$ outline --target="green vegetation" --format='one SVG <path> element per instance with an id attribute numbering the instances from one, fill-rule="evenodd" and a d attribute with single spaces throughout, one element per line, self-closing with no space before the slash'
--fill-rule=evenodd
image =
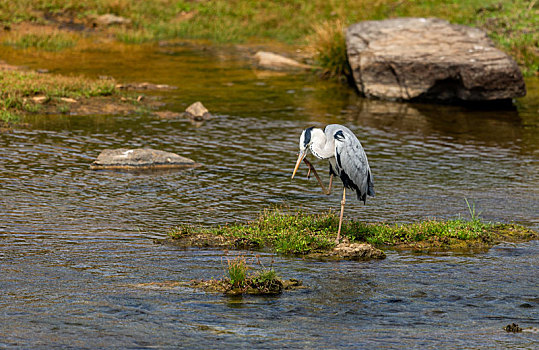
<path id="1" fill-rule="evenodd" d="M 48 51 L 59 51 L 68 48 L 74 47 L 77 43 L 77 39 L 75 35 L 60 31 L 45 32 L 41 31 L 42 32 L 20 33 L 16 32 L 7 36 L 3 42 L 5 45 L 9 45 L 19 49 L 25 49 L 30 48 Z"/>
<path id="2" fill-rule="evenodd" d="M 539 238 L 537 233 L 519 225 L 486 223 L 480 220 L 474 206 L 470 206 L 471 221 L 460 218 L 449 220 L 428 220 L 416 223 L 398 224 L 376 223 L 369 224 L 353 220 L 344 220 L 342 231 L 350 242 L 367 242 L 377 247 L 389 247 L 407 249 L 435 250 L 485 248 L 503 240 L 515 241 Z M 338 215 L 332 212 L 316 215 L 305 214 L 301 212 L 287 213 L 279 209 L 265 210 L 256 220 L 248 223 L 240 223 L 208 228 L 190 225 L 178 226 L 168 233 L 171 238 L 178 239 L 195 236 L 207 238 L 214 237 L 230 242 L 242 242 L 244 246 L 259 247 L 269 247 L 277 252 L 287 254 L 306 254 L 326 251 L 335 247 L 334 241 L 338 226 Z"/>
<path id="3" fill-rule="evenodd" d="M 247 264 L 247 260 L 244 256 L 240 255 L 232 259 L 227 259 L 227 269 L 225 278 L 222 280 L 198 281 L 194 281 L 194 285 L 210 291 L 218 291 L 230 295 L 253 294 L 266 295 L 282 293 L 283 289 L 288 289 L 301 286 L 300 282 L 296 280 L 284 281 L 279 278 L 273 268 L 267 269 L 263 267 L 258 259 L 258 263 L 263 269 L 258 270 L 248 276 L 247 271 L 253 269 Z"/>
<path id="4" fill-rule="evenodd" d="M 8 122 L 14 122 L 18 120 L 17 114 L 28 112 L 36 112 L 45 104 L 58 104 L 61 111 L 67 107 L 61 103 L 61 98 L 86 98 L 94 96 L 106 96 L 116 93 L 115 82 L 112 80 L 94 80 L 83 77 L 55 75 L 53 74 L 40 74 L 32 71 L 12 70 L 0 70 L 0 116 L 3 121 Z"/>
<path id="5" fill-rule="evenodd" d="M 20 117 L 16 114 L 7 110 L 6 110 L 1 107 L 0 108 L 0 120 L 2 123 L 3 124 L 8 124 L 15 123 L 20 121 Z M 1 123 L 0 125 L 1 127 Z"/>
<path id="6" fill-rule="evenodd" d="M 351 69 L 347 57 L 347 53 L 345 37 L 344 33 L 345 27 L 342 21 L 338 19 L 337 20 L 326 22 L 314 26 L 314 33 L 308 38 L 310 51 L 313 51 L 316 63 L 320 68 L 322 76 L 326 78 L 347 77 L 351 75 Z"/>
<path id="7" fill-rule="evenodd" d="M 215 0 L 203 1 L 181 0 L 142 1 L 132 0 L 89 0 L 85 1 L 65 0 L 16 0 L 0 2 L 0 24 L 16 24 L 22 22 L 47 23 L 46 17 L 58 22 L 72 21 L 91 27 L 97 16 L 110 13 L 129 19 L 132 24 L 108 29 L 120 40 L 131 43 L 175 39 L 207 39 L 217 42 L 244 42 L 252 40 L 268 39 L 295 45 L 305 45 L 308 41 L 313 45 L 314 51 L 319 53 L 315 59 L 324 69 L 324 74 L 331 75 L 345 70 L 342 53 L 341 28 L 355 22 L 366 20 L 374 20 L 405 16 L 442 18 L 454 23 L 476 26 L 485 29 L 498 46 L 513 56 L 528 74 L 538 74 L 538 48 L 539 34 L 536 28 L 539 16 L 536 0 L 418 0 L 414 1 L 372 0 L 345 1 L 341 0 L 250 1 L 246 0 Z M 327 38 L 335 38 L 336 43 L 328 46 Z M 33 43 L 37 39 L 27 38 L 23 42 Z"/>
<path id="8" fill-rule="evenodd" d="M 246 283 L 248 266 L 245 257 L 241 256 L 237 256 L 236 258 L 231 260 L 227 258 L 228 270 L 228 275 L 230 283 L 233 287 L 244 287 Z"/>

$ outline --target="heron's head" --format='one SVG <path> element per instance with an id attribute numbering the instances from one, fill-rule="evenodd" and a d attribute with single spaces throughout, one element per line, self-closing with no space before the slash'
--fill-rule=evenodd
<path id="1" fill-rule="evenodd" d="M 302 131 L 299 142 L 299 151 L 298 158 L 292 175 L 292 179 L 294 177 L 301 162 L 306 155 L 310 145 L 311 145 L 313 141 L 312 138 L 312 132 L 314 128 L 315 127 L 310 127 Z"/>

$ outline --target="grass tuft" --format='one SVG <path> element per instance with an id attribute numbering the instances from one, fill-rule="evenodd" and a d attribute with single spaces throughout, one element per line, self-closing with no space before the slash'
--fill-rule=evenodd
<path id="1" fill-rule="evenodd" d="M 227 258 L 227 262 L 228 268 L 227 270 L 229 279 L 231 285 L 238 288 L 245 287 L 247 280 L 247 273 L 248 267 L 245 256 L 238 256 L 231 260 Z"/>
<path id="2" fill-rule="evenodd" d="M 327 21 L 313 26 L 314 33 L 308 39 L 308 50 L 314 52 L 314 57 L 315 63 L 321 68 L 321 76 L 325 78 L 348 77 L 351 75 L 351 69 L 347 57 L 344 20 L 338 19 L 337 20 Z"/>

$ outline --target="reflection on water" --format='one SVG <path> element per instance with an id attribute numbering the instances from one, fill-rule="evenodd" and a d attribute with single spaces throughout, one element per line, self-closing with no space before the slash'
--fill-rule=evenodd
<path id="1" fill-rule="evenodd" d="M 185 120 L 164 120 L 142 115 L 120 116 L 34 116 L 27 119 L 29 126 L 0 135 L 0 283 L 5 297 L 0 300 L 0 313 L 3 319 L 0 346 L 39 347 L 63 346 L 84 347 L 238 347 L 274 348 L 283 347 L 377 347 L 460 348 L 533 347 L 538 333 L 506 334 L 501 328 L 511 322 L 538 328 L 536 281 L 539 246 L 536 242 L 496 247 L 488 253 L 472 256 L 447 254 L 428 256 L 389 253 L 388 260 L 367 263 L 307 261 L 277 257 L 274 267 L 285 276 L 302 278 L 310 289 L 273 298 L 230 299 L 181 288 L 142 289 L 136 284 L 218 277 L 223 274 L 222 251 L 184 250 L 153 244 L 152 238 L 161 237 L 170 226 L 186 222 L 209 224 L 252 219 L 262 208 L 285 204 L 312 212 L 340 208 L 339 188 L 330 196 L 322 195 L 313 179 L 291 178 L 300 131 L 307 126 L 341 122 L 356 132 L 366 149 L 374 176 L 377 196 L 364 205 L 348 200 L 345 216 L 371 221 L 408 221 L 434 217 L 467 216 L 464 198 L 474 201 L 485 219 L 539 226 L 538 117 L 537 79 L 528 83 L 529 98 L 519 101 L 515 111 L 474 111 L 461 107 L 394 103 L 360 99 L 348 88 L 301 75 L 286 75 L 253 71 L 241 50 L 201 50 L 189 46 L 169 47 L 123 47 L 119 49 L 55 54 L 23 53 L 7 49 L 0 54 L 1 60 L 64 73 L 81 72 L 90 76 L 111 75 L 122 81 L 145 81 L 174 85 L 179 88 L 158 94 L 169 110 L 180 111 L 199 99 L 218 117 L 197 128 Z M 191 171 L 151 173 L 90 172 L 89 165 L 103 148 L 148 147 L 179 153 L 204 165 Z M 315 161 L 322 170 L 327 164 Z M 272 257 L 262 254 L 268 264 Z"/>

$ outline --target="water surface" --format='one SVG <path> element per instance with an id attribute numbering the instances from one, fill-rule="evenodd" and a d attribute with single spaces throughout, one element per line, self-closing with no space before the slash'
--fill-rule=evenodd
<path id="1" fill-rule="evenodd" d="M 528 81 L 529 97 L 518 101 L 514 111 L 472 110 L 461 107 L 408 104 L 363 100 L 347 87 L 301 74 L 288 75 L 254 70 L 246 57 L 249 50 L 182 45 L 130 47 L 49 54 L 3 50 L 0 59 L 63 74 L 110 75 L 121 81 L 144 81 L 177 86 L 175 90 L 149 93 L 158 96 L 167 110 L 180 111 L 200 99 L 217 118 L 198 127 L 184 120 L 163 120 L 143 114 L 124 116 L 92 116 L 40 115 L 28 118 L 29 125 L 0 135 L 0 282 L 2 289 L 0 346 L 5 347 L 38 348 L 61 347 L 258 348 L 403 348 L 534 348 L 539 339 L 536 331 L 510 335 L 501 328 L 513 321 L 524 327 L 539 327 L 537 282 L 539 246 L 537 242 L 501 246 L 477 255 L 449 254 L 423 255 L 389 252 L 387 260 L 368 262 L 319 262 L 261 254 L 265 265 L 273 265 L 282 276 L 302 279 L 309 288 L 278 297 L 232 299 L 179 287 L 143 287 L 139 284 L 223 276 L 223 250 L 185 250 L 153 243 L 171 227 L 188 221 L 208 225 L 253 219 L 262 209 L 279 204 L 315 213 L 340 208 L 340 184 L 331 196 L 322 195 L 314 179 L 290 178 L 302 128 L 333 123 L 347 124 L 359 137 L 367 151 L 378 195 L 363 205 L 349 197 L 344 215 L 366 221 L 408 222 L 432 217 L 445 218 L 468 215 L 464 199 L 474 202 L 484 219 L 539 227 L 538 116 L 538 79 Z M 103 148 L 148 147 L 174 152 L 204 164 L 190 171 L 149 174 L 90 171 L 88 166 Z M 326 174 L 327 164 L 316 160 L 314 164 Z"/>

